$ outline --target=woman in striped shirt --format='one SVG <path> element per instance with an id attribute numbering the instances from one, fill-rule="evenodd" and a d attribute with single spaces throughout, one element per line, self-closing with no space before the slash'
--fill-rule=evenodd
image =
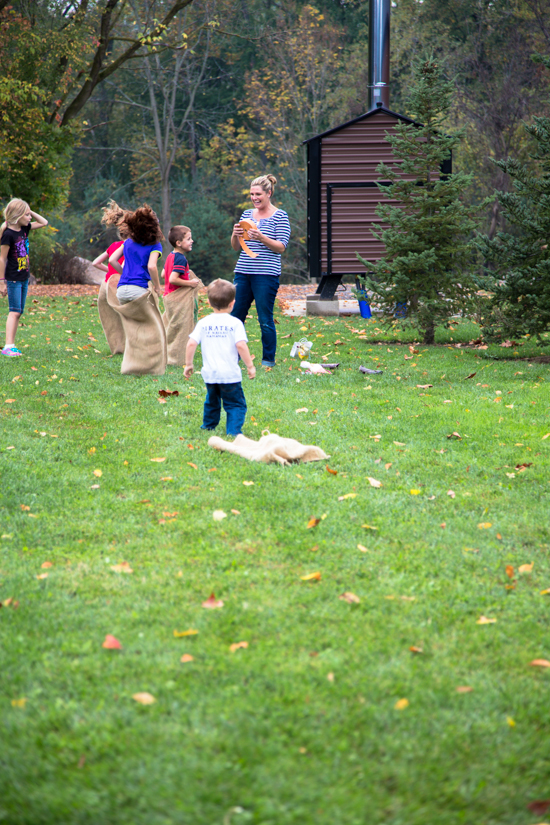
<path id="1" fill-rule="evenodd" d="M 254 208 L 245 210 L 240 219 L 252 220 L 257 228 L 247 231 L 250 239 L 247 243 L 250 250 L 257 253 L 257 258 L 252 258 L 241 251 L 235 269 L 234 283 L 236 287 L 236 299 L 232 314 L 244 323 L 251 304 L 255 301 L 261 332 L 263 352 L 261 366 L 274 367 L 277 340 L 273 314 L 274 304 L 278 289 L 281 270 L 281 256 L 288 244 L 291 230 L 287 213 L 271 204 L 271 200 L 277 180 L 273 175 L 263 175 L 251 181 L 250 196 Z M 233 228 L 231 239 L 231 247 L 236 251 L 241 250 L 239 238 L 244 232 L 238 222 Z"/>

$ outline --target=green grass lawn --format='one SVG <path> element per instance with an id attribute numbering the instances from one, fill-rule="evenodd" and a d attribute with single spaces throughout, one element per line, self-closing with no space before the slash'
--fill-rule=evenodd
<path id="1" fill-rule="evenodd" d="M 17 341 L 26 357 L 1 360 L 0 508 L 0 823 L 10 825 L 395 825 L 533 825 L 546 819 L 526 806 L 550 795 L 550 668 L 530 666 L 533 659 L 550 659 L 549 545 L 550 437 L 548 365 L 524 360 L 496 360 L 544 353 L 534 342 L 517 349 L 461 350 L 452 346 L 477 335 L 471 323 L 439 334 L 440 345 L 411 353 L 407 342 L 389 342 L 373 321 L 279 317 L 278 367 L 243 383 L 249 408 L 244 434 L 257 439 L 264 429 L 318 445 L 331 455 L 327 462 L 288 467 L 259 465 L 210 449 L 200 428 L 204 387 L 198 372 L 187 384 L 180 368 L 169 368 L 164 378 L 120 376 L 120 357 L 109 358 L 93 299 L 32 301 Z M 315 342 L 310 359 L 342 362 L 333 376 L 306 376 L 288 356 L 290 343 L 306 334 Z M 248 323 L 251 350 L 260 360 L 259 327 L 254 316 Z M 155 696 L 155 704 L 141 705 L 131 697 L 143 691 Z M 209 610 L 201 606 L 213 591 L 224 607 Z M 116 636 L 123 649 L 103 649 L 106 633 Z M 383 375 L 363 376 L 358 365 L 383 368 Z M 181 391 L 159 404 L 158 389 Z M 357 595 L 359 604 L 339 599 L 345 591 Z M 222 509 L 228 517 L 215 522 L 213 511 Z M 112 569 L 125 561 L 132 573 Z M 301 579 L 319 571 L 321 580 Z"/>

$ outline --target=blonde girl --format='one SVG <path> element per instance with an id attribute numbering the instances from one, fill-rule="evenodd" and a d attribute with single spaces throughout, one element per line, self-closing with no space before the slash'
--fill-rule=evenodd
<path id="1" fill-rule="evenodd" d="M 22 354 L 15 346 L 15 340 L 20 318 L 24 311 L 30 273 L 29 268 L 29 244 L 28 237 L 30 231 L 47 226 L 48 222 L 45 218 L 32 211 L 26 202 L 15 197 L 7 205 L 4 211 L 5 221 L 0 228 L 2 232 L 0 243 L 0 294 L 4 297 L 8 294 L 9 310 L 6 325 L 6 342 L 1 354 L 8 357 L 22 356 Z"/>

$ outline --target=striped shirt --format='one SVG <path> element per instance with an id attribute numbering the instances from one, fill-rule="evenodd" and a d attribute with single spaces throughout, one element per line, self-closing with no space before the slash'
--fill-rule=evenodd
<path id="1" fill-rule="evenodd" d="M 256 274 L 268 274 L 277 277 L 281 275 L 281 254 L 271 251 L 263 243 L 251 239 L 245 242 L 251 251 L 258 253 L 258 258 L 251 258 L 241 250 L 234 272 L 251 275 Z M 282 242 L 286 250 L 290 238 L 291 230 L 288 214 L 279 208 L 271 217 L 257 221 L 253 219 L 253 209 L 246 209 L 239 220 L 247 219 L 253 221 L 265 237 Z"/>

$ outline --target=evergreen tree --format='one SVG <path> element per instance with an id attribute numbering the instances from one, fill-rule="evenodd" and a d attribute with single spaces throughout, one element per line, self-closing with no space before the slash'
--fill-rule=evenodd
<path id="1" fill-rule="evenodd" d="M 444 78 L 442 69 L 434 58 L 430 56 L 417 64 L 410 93 L 409 108 L 416 122 L 411 124 L 400 121 L 393 132 L 386 137 L 398 162 L 393 168 L 381 163 L 376 170 L 381 178 L 390 181 L 389 185 L 378 184 L 380 192 L 395 204 L 380 203 L 376 211 L 387 227 L 377 226 L 375 234 L 386 244 L 385 257 L 374 263 L 357 256 L 368 269 L 363 284 L 374 293 L 387 321 L 394 324 L 396 316 L 407 315 L 400 323 L 408 323 L 422 332 L 424 344 L 433 344 L 436 326 L 448 322 L 450 317 L 467 309 L 475 288 L 469 265 L 473 256 L 468 238 L 475 225 L 468 208 L 460 199 L 472 177 L 461 172 L 442 176 L 439 170 L 461 138 L 461 134 L 447 135 L 444 130 L 444 122 L 452 103 L 453 85 Z"/>
<path id="2" fill-rule="evenodd" d="M 489 311 L 483 319 L 483 333 L 491 338 L 513 337 L 527 334 L 539 336 L 550 328 L 550 117 L 535 117 L 532 125 L 525 125 L 526 130 L 536 143 L 535 151 L 530 155 L 532 163 L 522 163 L 515 159 L 496 161 L 497 165 L 512 178 L 513 192 L 496 192 L 502 211 L 513 232 L 501 232 L 493 239 L 481 235 L 477 243 L 486 260 L 493 266 L 494 283 L 492 288 L 493 296 Z"/>

